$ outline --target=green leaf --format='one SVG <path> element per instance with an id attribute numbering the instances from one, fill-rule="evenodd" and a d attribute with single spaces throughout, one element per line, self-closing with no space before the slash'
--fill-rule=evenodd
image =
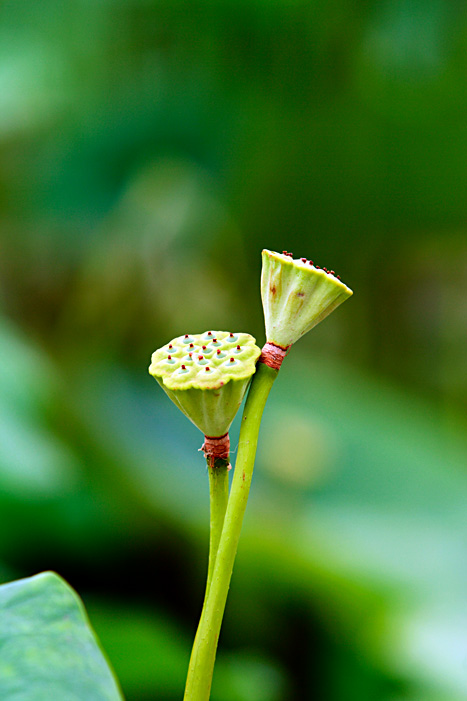
<path id="1" fill-rule="evenodd" d="M 121 701 L 123 697 L 88 620 L 83 604 L 71 587 L 55 573 L 46 572 L 37 575 L 0 586 L 0 698 L 18 701 L 41 701 L 55 698 L 61 701 Z"/>

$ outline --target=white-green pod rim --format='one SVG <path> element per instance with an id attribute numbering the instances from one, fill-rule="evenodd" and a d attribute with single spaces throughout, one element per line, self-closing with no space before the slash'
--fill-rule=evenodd
<path id="1" fill-rule="evenodd" d="M 193 423 L 208 437 L 219 437 L 227 433 L 242 401 L 250 380 L 256 369 L 256 364 L 261 351 L 250 334 L 238 332 L 208 331 L 201 334 L 179 336 L 153 353 L 149 372 L 158 382 L 170 398 Z"/>
<path id="2" fill-rule="evenodd" d="M 295 259 L 287 252 L 279 253 L 264 249 L 262 255 L 261 294 L 264 313 L 267 342 L 285 349 L 289 347 L 326 317 L 343 302 L 353 294 L 352 290 L 332 271 L 320 268 L 305 258 Z"/>

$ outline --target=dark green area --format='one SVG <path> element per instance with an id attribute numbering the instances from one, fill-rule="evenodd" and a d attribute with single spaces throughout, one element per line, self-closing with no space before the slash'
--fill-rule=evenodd
<path id="1" fill-rule="evenodd" d="M 151 352 L 180 333 L 219 329 L 248 331 L 264 342 L 259 283 L 261 248 L 286 249 L 337 271 L 356 294 L 298 344 L 284 364 L 266 408 L 253 487 L 221 637 L 212 701 L 460 701 L 466 698 L 465 509 L 467 494 L 467 197 L 467 16 L 463 3 L 408 0 L 373 1 L 194 0 L 5 1 L 0 8 L 0 568 L 2 582 L 50 569 L 59 572 L 82 596 L 129 701 L 173 701 L 181 699 L 190 648 L 202 602 L 208 543 L 208 481 L 199 432 L 176 410 L 147 372 Z M 232 459 L 238 438 L 238 418 L 231 433 Z"/>

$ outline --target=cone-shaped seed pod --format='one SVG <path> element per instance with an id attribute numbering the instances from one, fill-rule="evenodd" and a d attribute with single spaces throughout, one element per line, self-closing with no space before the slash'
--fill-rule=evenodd
<path id="1" fill-rule="evenodd" d="M 250 334 L 219 331 L 209 331 L 202 334 L 180 336 L 153 353 L 149 372 L 158 382 L 170 398 L 193 423 L 202 431 L 206 438 L 204 450 L 215 457 L 222 457 L 222 451 L 227 452 L 224 445 L 228 440 L 223 442 L 215 439 L 224 438 L 239 408 L 251 378 L 255 371 L 257 361 L 261 351 L 255 344 L 255 340 Z"/>
<path id="2" fill-rule="evenodd" d="M 320 268 L 305 258 L 295 259 L 287 251 L 281 254 L 264 249 L 262 253 L 261 293 L 265 319 L 267 343 L 277 347 L 284 351 L 327 316 L 353 293 L 334 273 Z"/>

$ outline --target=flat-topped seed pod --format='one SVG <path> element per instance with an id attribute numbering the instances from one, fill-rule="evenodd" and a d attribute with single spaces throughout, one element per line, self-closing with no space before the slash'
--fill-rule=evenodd
<path id="1" fill-rule="evenodd" d="M 226 435 L 237 412 L 256 367 L 256 362 L 261 352 L 253 337 L 246 333 L 236 333 L 221 331 L 208 331 L 201 334 L 184 335 L 176 338 L 153 353 L 149 372 L 158 382 L 170 398 L 193 423 L 208 437 L 216 438 Z"/>
<path id="2" fill-rule="evenodd" d="M 352 290 L 343 283 L 334 271 L 328 272 L 325 268 L 321 268 L 305 258 L 294 259 L 292 254 L 285 251 L 281 254 L 264 249 L 262 256 L 261 295 L 264 309 L 267 343 L 278 347 L 284 351 L 326 317 L 338 306 L 353 294 Z"/>

